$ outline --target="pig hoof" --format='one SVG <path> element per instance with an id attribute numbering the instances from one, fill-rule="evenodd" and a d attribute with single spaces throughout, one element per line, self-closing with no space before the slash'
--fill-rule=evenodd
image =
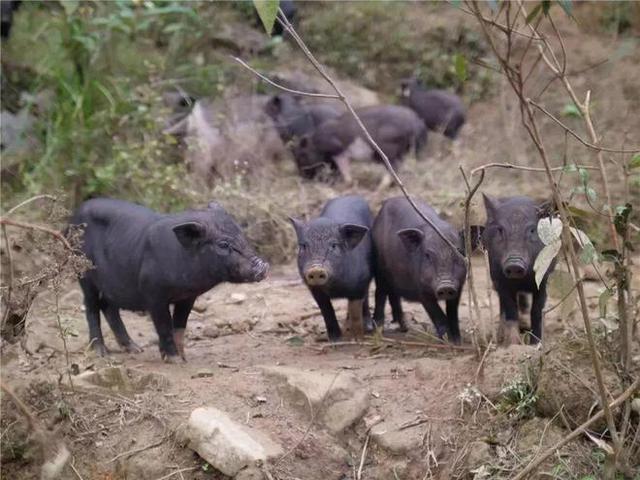
<path id="1" fill-rule="evenodd" d="M 128 344 L 122 345 L 122 348 L 126 351 L 124 352 L 135 354 L 142 353 L 143 349 L 134 342 L 130 341 Z"/>
<path id="2" fill-rule="evenodd" d="M 162 357 L 162 358 L 165 363 L 172 364 L 177 364 L 179 361 L 180 357 L 177 355 L 166 355 L 165 353 Z"/>
<path id="3" fill-rule="evenodd" d="M 102 343 L 94 342 L 92 346 L 93 351 L 95 352 L 97 356 L 102 357 L 108 356 L 110 352 L 109 351 L 106 346 Z"/>

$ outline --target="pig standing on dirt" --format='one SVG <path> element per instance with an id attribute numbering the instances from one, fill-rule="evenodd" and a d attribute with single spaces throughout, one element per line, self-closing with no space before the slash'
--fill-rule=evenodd
<path id="1" fill-rule="evenodd" d="M 80 283 L 84 296 L 91 345 L 101 355 L 107 353 L 100 326 L 100 310 L 104 314 L 120 346 L 130 352 L 141 352 L 140 348 L 131 339 L 120 317 L 119 309 L 149 312 L 159 337 L 159 349 L 164 360 L 174 362 L 179 354 L 184 360 L 184 333 L 189 314 L 197 297 L 222 282 L 256 282 L 264 279 L 268 271 L 268 264 L 256 255 L 236 223 L 218 203 L 211 203 L 206 210 L 189 211 L 173 214 L 160 214 L 141 206 L 123 201 L 110 199 L 92 199 L 82 204 L 76 211 L 70 223 L 84 228 L 82 251 L 95 266 L 82 275 Z M 174 304 L 173 316 L 169 307 Z"/>
<path id="2" fill-rule="evenodd" d="M 372 330 L 368 299 L 368 288 L 373 276 L 373 254 L 370 232 L 372 217 L 368 204 L 362 197 L 353 195 L 340 197 L 330 200 L 323 209 L 319 217 L 312 220 L 307 223 L 291 218 L 299 242 L 298 265 L 300 274 L 318 305 L 325 321 L 328 336 L 331 341 L 338 340 L 342 334 L 331 301 L 335 298 L 348 298 L 348 315 L 352 337 L 358 337 L 363 335 L 363 329 Z"/>
<path id="3" fill-rule="evenodd" d="M 280 94 L 272 97 L 267 103 L 265 107 L 265 111 L 274 122 L 281 139 L 285 143 L 295 141 L 303 136 L 312 132 L 321 124 L 330 119 L 336 118 L 341 114 L 340 110 L 328 104 L 304 104 L 300 102 L 299 98 L 292 95 L 284 94 Z"/>
<path id="4" fill-rule="evenodd" d="M 403 331 L 407 330 L 400 299 L 421 303 L 435 325 L 437 335 L 442 339 L 447 332 L 449 341 L 458 344 L 460 340 L 458 310 L 461 294 L 466 277 L 466 267 L 463 258 L 450 247 L 416 212 L 404 197 L 397 197 L 385 201 L 373 225 L 372 232 L 376 262 L 376 300 L 374 318 L 376 325 L 384 326 L 384 309 L 387 296 L 390 301 L 393 319 Z M 458 249 L 460 253 L 464 250 L 463 234 L 441 219 L 429 205 L 420 201 L 416 203 L 420 209 Z M 437 301 L 446 301 L 446 315 L 439 305 Z"/>
<path id="5" fill-rule="evenodd" d="M 337 169 L 345 182 L 351 183 L 350 162 L 352 158 L 361 159 L 380 158 L 366 141 L 362 132 L 355 119 L 349 111 L 338 117 L 324 122 L 313 132 L 301 138 L 293 151 L 300 173 L 307 178 L 315 176 L 323 166 L 327 164 Z M 401 106 L 382 105 L 361 108 L 356 111 L 373 139 L 387 156 L 393 167 L 397 167 L 405 154 L 413 148 L 419 149 L 426 143 L 427 133 L 424 123 L 411 109 Z"/>
<path id="6" fill-rule="evenodd" d="M 402 95 L 404 103 L 418 114 L 418 115 L 424 122 L 429 130 L 440 132 L 452 140 L 456 138 L 460 129 L 465 121 L 465 109 L 461 99 L 457 96 L 444 90 L 428 89 L 423 88 L 417 79 L 413 79 L 402 82 Z"/>
<path id="7" fill-rule="evenodd" d="M 488 252 L 491 278 L 499 297 L 501 317 L 505 324 L 508 343 L 520 343 L 518 332 L 518 303 L 522 308 L 524 298 L 523 293 L 531 293 L 533 297 L 530 313 L 532 334 L 530 344 L 537 344 L 542 338 L 542 313 L 546 300 L 546 289 L 547 277 L 553 268 L 553 264 L 543 279 L 539 288 L 536 284 L 533 266 L 537 256 L 544 246 L 537 233 L 537 224 L 541 217 L 548 215 L 548 206 L 539 204 L 527 197 L 513 197 L 498 199 L 483 195 L 487 216 L 483 237 L 483 242 Z"/>

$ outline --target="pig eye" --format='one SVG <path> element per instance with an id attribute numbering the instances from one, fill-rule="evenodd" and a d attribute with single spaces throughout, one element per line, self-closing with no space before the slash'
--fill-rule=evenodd
<path id="1" fill-rule="evenodd" d="M 431 261 L 431 256 L 429 252 L 425 252 L 424 254 L 425 258 L 427 261 Z"/>
<path id="2" fill-rule="evenodd" d="M 222 249 L 225 250 L 229 250 L 231 247 L 229 243 L 229 242 L 222 240 L 218 242 L 217 241 L 217 246 Z"/>
<path id="3" fill-rule="evenodd" d="M 496 232 L 499 237 L 503 238 L 505 233 L 503 227 L 498 226 L 497 228 L 496 226 Z"/>
<path id="4" fill-rule="evenodd" d="M 340 244 L 338 243 L 332 243 L 330 246 L 331 250 L 334 251 L 334 252 L 339 250 L 340 248 Z"/>
<path id="5" fill-rule="evenodd" d="M 307 244 L 299 244 L 299 251 L 302 252 L 306 251 L 307 249 Z"/>

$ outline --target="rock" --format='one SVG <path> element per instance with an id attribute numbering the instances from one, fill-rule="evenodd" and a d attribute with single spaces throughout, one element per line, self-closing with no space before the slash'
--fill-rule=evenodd
<path id="1" fill-rule="evenodd" d="M 537 452 L 540 448 L 545 449 L 555 444 L 564 438 L 563 430 L 551 421 L 543 419 L 538 417 L 534 417 L 521 424 L 518 429 L 517 444 L 516 442 L 518 455 L 531 454 Z"/>
<path id="2" fill-rule="evenodd" d="M 249 467 L 242 470 L 235 476 L 235 480 L 264 480 L 265 477 L 261 470 L 255 467 Z"/>
<path id="3" fill-rule="evenodd" d="M 235 422 L 224 412 L 212 407 L 202 407 L 194 410 L 189 418 L 187 435 L 189 439 L 189 447 L 195 451 L 212 466 L 226 475 L 233 476 L 248 466 L 252 466 L 258 461 L 266 461 L 284 454 L 282 448 L 272 440 L 262 433 Z"/>
<path id="4" fill-rule="evenodd" d="M 527 373 L 527 369 L 538 369 L 541 352 L 533 347 L 524 345 L 511 345 L 510 347 L 498 348 L 487 355 L 481 375 L 479 376 L 478 387 L 489 400 L 494 401 L 500 398 L 502 388 L 509 383 L 520 377 L 524 377 Z"/>
<path id="5" fill-rule="evenodd" d="M 247 298 L 247 295 L 243 293 L 237 292 L 230 294 L 229 300 L 225 303 L 230 304 L 236 304 L 244 302 Z"/>
<path id="6" fill-rule="evenodd" d="M 202 378 L 213 377 L 215 373 L 214 372 L 213 370 L 204 368 L 205 369 L 200 369 L 190 378 Z"/>
<path id="7" fill-rule="evenodd" d="M 197 299 L 192 308 L 195 312 L 200 313 L 205 313 L 208 307 L 208 303 L 201 298 L 203 297 L 201 297 Z"/>
<path id="8" fill-rule="evenodd" d="M 294 405 L 307 414 L 314 415 L 319 420 L 334 434 L 340 433 L 360 419 L 366 412 L 369 406 L 370 394 L 360 380 L 352 375 L 341 371 L 337 372 L 327 372 L 304 370 L 291 367 L 264 367 L 265 374 L 278 382 L 279 391 L 291 400 Z"/>
<path id="9" fill-rule="evenodd" d="M 216 338 L 221 335 L 220 334 L 220 329 L 215 325 L 207 325 L 203 328 L 202 332 L 203 336 L 210 338 Z"/>
<path id="10" fill-rule="evenodd" d="M 465 466 L 468 471 L 475 470 L 492 461 L 493 457 L 490 445 L 482 441 L 473 441 L 468 446 L 468 452 L 465 461 Z"/>
<path id="11" fill-rule="evenodd" d="M 114 391 L 125 393 L 138 392 L 148 390 L 160 390 L 166 388 L 169 383 L 166 377 L 160 374 L 143 372 L 138 370 L 127 368 L 123 366 L 111 366 L 99 369 L 95 371 L 86 371 L 81 373 L 73 378 L 73 386 L 86 389 L 105 388 Z M 68 377 L 64 377 L 62 382 L 68 382 Z"/>
<path id="12" fill-rule="evenodd" d="M 399 424 L 385 420 L 371 429 L 371 439 L 382 448 L 394 454 L 401 454 L 413 451 L 419 448 L 421 443 L 424 432 L 424 428 L 418 428 L 418 427 L 401 430 Z"/>

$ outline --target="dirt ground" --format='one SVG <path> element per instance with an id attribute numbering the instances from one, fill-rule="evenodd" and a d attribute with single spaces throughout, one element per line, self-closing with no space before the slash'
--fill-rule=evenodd
<path id="1" fill-rule="evenodd" d="M 187 325 L 186 364 L 161 363 L 154 328 L 148 317 L 124 311 L 123 319 L 133 339 L 145 349 L 140 355 L 120 352 L 105 321 L 102 327 L 111 356 L 99 359 L 85 349 L 88 335 L 80 290 L 74 282 L 63 285 L 57 302 L 51 290 L 38 296 L 28 315 L 26 336 L 20 343 L 2 346 L 2 376 L 33 409 L 38 419 L 61 435 L 72 453 L 74 470 L 67 467 L 64 478 L 92 480 L 141 479 L 225 479 L 183 444 L 179 431 L 195 407 L 214 406 L 228 413 L 233 419 L 266 433 L 281 444 L 286 454 L 268 469 L 274 480 L 355 479 L 367 437 L 367 425 L 378 417 L 402 428 L 409 449 L 392 451 L 371 441 L 362 460 L 362 479 L 492 478 L 471 472 L 470 455 L 480 455 L 480 461 L 522 466 L 529 457 L 512 452 L 518 424 L 496 410 L 491 394 L 471 408 L 466 400 L 473 386 L 497 396 L 501 386 L 526 373 L 517 361 L 538 355 L 537 347 L 520 346 L 490 350 L 479 373 L 480 360 L 472 348 L 467 291 L 463 294 L 459 317 L 467 350 L 456 351 L 397 343 L 422 340 L 434 328 L 420 305 L 407 304 L 412 329 L 420 333 L 400 334 L 387 322 L 386 333 L 395 343 L 369 337 L 364 344 L 328 347 L 324 334 L 324 324 L 315 303 L 300 280 L 294 263 L 275 266 L 269 278 L 258 285 L 220 285 L 199 299 Z M 423 160 L 406 162 L 402 171 L 410 190 L 431 202 L 459 226 L 464 192 L 457 165 L 470 169 L 494 161 L 538 166 L 538 160 L 519 123 L 519 111 L 506 84 L 498 84 L 494 98 L 472 105 L 459 141 L 453 144 L 433 134 Z M 640 144 L 639 87 L 637 81 L 640 58 L 631 54 L 625 41 L 599 36 L 586 36 L 573 23 L 559 22 L 575 71 L 585 69 L 574 80 L 582 97 L 588 87 L 596 101 L 598 128 L 608 145 Z M 370 396 L 370 407 L 363 420 L 336 437 L 311 420 L 308 413 L 292 407 L 263 372 L 263 367 L 277 365 L 358 377 Z M 38 479 L 39 463 L 24 442 L 24 423 L 3 395 L 1 430 L 4 451 L 24 460 L 3 463 L 3 479 Z M 481 190 L 491 194 L 547 196 L 544 175 L 492 168 Z M 67 366 L 80 373 L 116 365 L 128 368 L 133 379 L 144 379 L 143 385 L 125 391 L 68 387 Z M 492 332 L 498 328 L 498 302 L 488 283 L 484 257 L 472 258 L 482 321 Z M 574 314 L 565 323 L 559 319 L 560 308 L 546 314 L 544 351 L 553 350 L 558 343 L 579 337 L 583 327 Z M 575 140 L 568 139 L 548 119 L 540 120 L 553 159 L 559 166 L 565 154 L 572 160 L 588 156 Z M 366 195 L 375 210 L 384 197 L 399 194 L 395 187 L 385 194 L 372 194 L 382 168 L 355 165 L 356 190 Z M 556 83 L 544 99 L 555 113 L 563 109 L 566 97 Z M 593 319 L 597 316 L 600 284 L 585 283 Z M 538 478 L 578 478 L 570 472 L 565 477 L 549 473 L 558 465 L 552 462 Z M 533 81 L 543 87 L 549 76 L 540 69 Z M 483 221 L 479 196 L 474 206 L 474 221 Z M 614 193 L 625 189 L 621 178 L 612 176 Z M 339 185 L 326 188 L 328 196 L 348 191 Z M 477 453 L 478 440 L 490 450 L 488 457 Z M 338 316 L 345 316 L 346 305 L 338 301 Z M 67 359 L 58 322 L 66 333 Z M 578 119 L 567 119 L 573 128 L 581 128 Z M 533 435 L 534 445 L 542 444 L 541 435 Z M 589 448 L 583 458 L 591 462 Z M 560 300 L 551 298 L 548 307 Z"/>

